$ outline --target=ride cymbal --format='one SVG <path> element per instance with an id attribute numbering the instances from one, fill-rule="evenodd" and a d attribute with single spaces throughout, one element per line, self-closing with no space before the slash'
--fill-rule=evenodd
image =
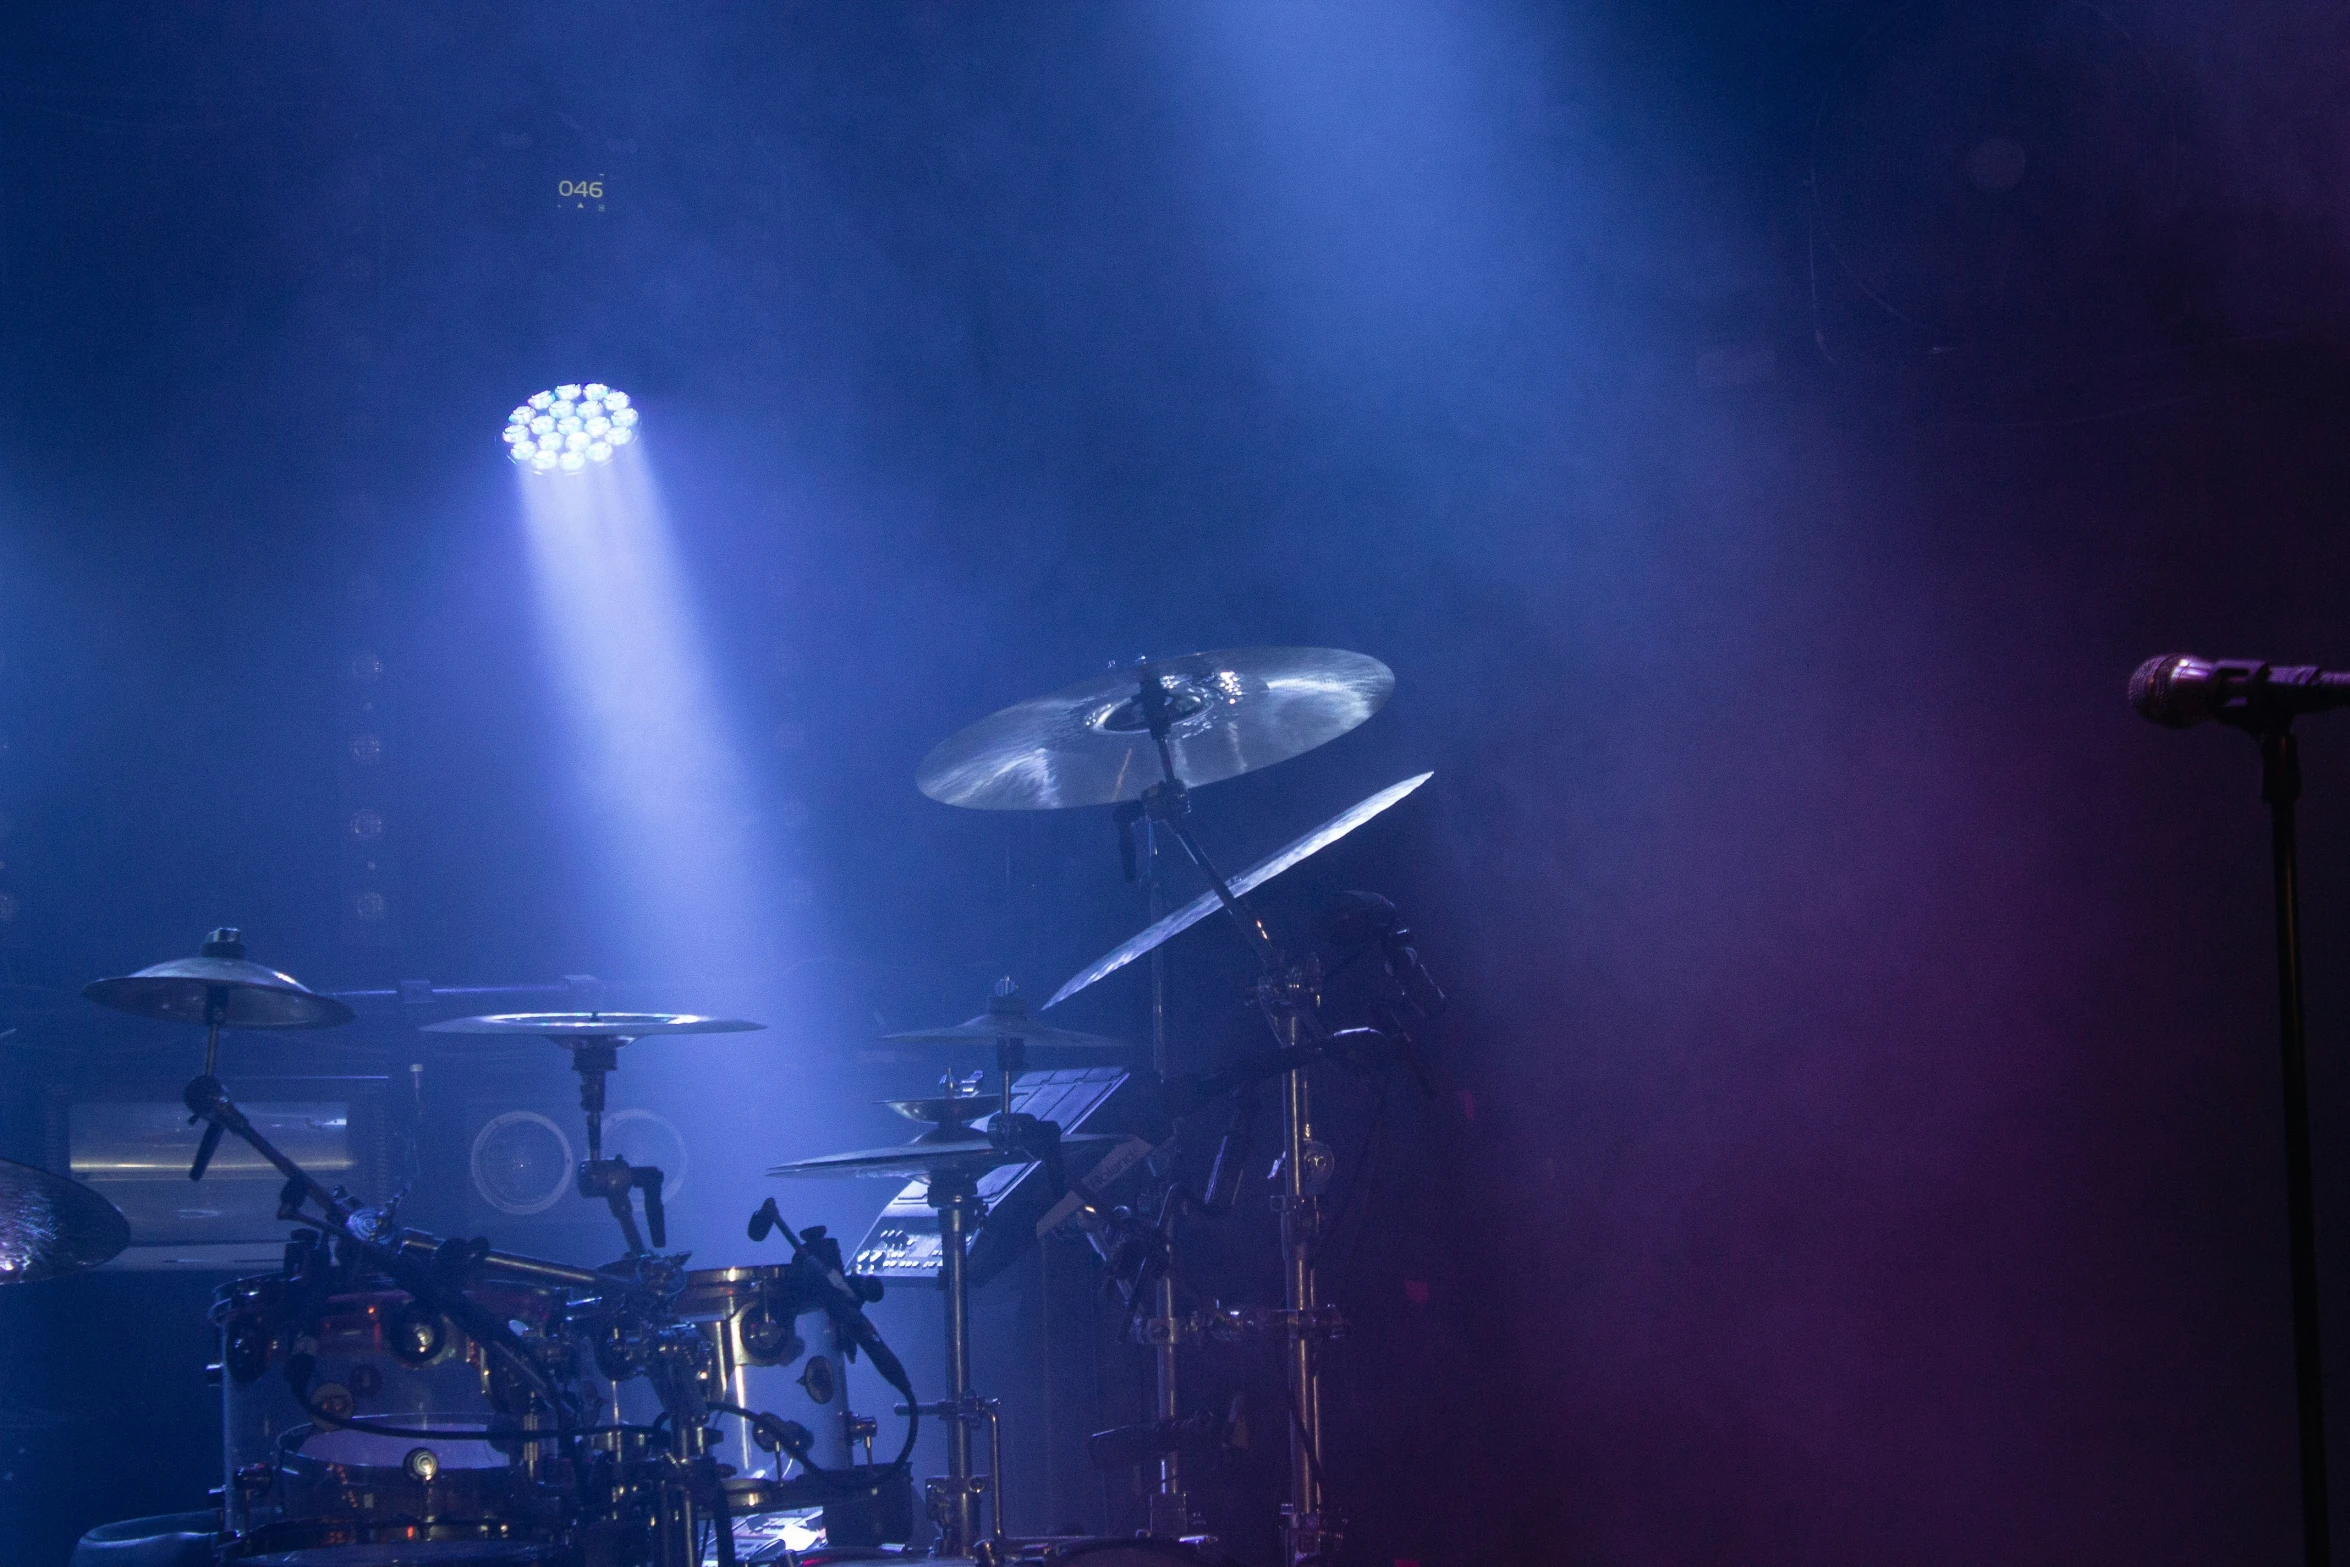
<path id="1" fill-rule="evenodd" d="M 1346 733 L 1375 714 L 1394 690 L 1393 671 L 1369 655 L 1323 648 L 1255 647 L 1191 654 L 1122 668 L 1000 710 L 939 743 L 922 762 L 916 780 L 923 793 L 943 803 L 977 809 L 1052 809 L 1133 801 L 1164 777 L 1143 707 L 1141 682 L 1147 669 L 1165 697 L 1170 749 L 1182 784 L 1198 787 L 1278 763 Z"/>
<path id="2" fill-rule="evenodd" d="M 618 1012 L 566 1013 L 506 1014 L 447 1020 L 425 1026 L 422 1031 L 451 1034 L 543 1037 L 569 1048 L 588 1043 L 623 1042 L 650 1037 L 764 1030 L 766 1025 L 752 1021 L 685 1014 Z"/>

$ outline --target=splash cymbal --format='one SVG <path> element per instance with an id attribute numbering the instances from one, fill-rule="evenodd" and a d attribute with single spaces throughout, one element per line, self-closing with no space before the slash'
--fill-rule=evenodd
<path id="1" fill-rule="evenodd" d="M 232 1030 L 296 1030 L 339 1025 L 353 1021 L 354 1013 L 343 1003 L 313 992 L 288 975 L 246 960 L 240 933 L 230 927 L 215 930 L 195 957 L 159 963 L 127 976 L 103 979 L 84 987 L 83 995 L 94 1003 L 152 1020 L 206 1025 L 215 1021 Z"/>
<path id="2" fill-rule="evenodd" d="M 1179 777 L 1186 786 L 1206 785 L 1284 761 L 1348 732 L 1375 714 L 1394 690 L 1394 674 L 1385 664 L 1367 655 L 1326 648 L 1254 647 L 1192 654 L 1124 667 L 1001 710 L 939 743 L 922 762 L 916 780 L 923 793 L 943 803 L 977 809 L 1026 810 L 1110 804 L 1137 799 L 1164 776 L 1140 699 L 1146 668 L 1163 692 L 1170 724 L 1169 743 Z"/>

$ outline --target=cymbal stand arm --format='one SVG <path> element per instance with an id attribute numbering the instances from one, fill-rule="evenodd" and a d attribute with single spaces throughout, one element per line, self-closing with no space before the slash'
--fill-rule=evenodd
<path id="1" fill-rule="evenodd" d="M 1263 971 L 1269 975 L 1279 971 L 1283 957 L 1267 930 L 1242 898 L 1237 897 L 1188 828 L 1188 792 L 1180 778 L 1171 745 L 1172 716 L 1167 712 L 1166 693 L 1155 671 L 1146 665 L 1139 670 L 1138 704 L 1153 739 L 1162 767 L 1163 781 L 1144 792 L 1142 799 L 1148 820 L 1164 824 L 1209 883 L 1226 913 L 1233 919 L 1258 956 Z"/>
<path id="2" fill-rule="evenodd" d="M 997 1064 L 1000 1088 L 1000 1112 L 1004 1126 L 1008 1129 L 1013 1125 L 1014 1107 L 1013 1089 L 1016 1078 L 1025 1068 L 1025 1041 L 1012 1036 L 997 1036 Z"/>
<path id="3" fill-rule="evenodd" d="M 580 1042 L 572 1051 L 573 1066 L 581 1080 L 580 1103 L 586 1119 L 587 1161 L 592 1163 L 601 1160 L 602 1117 L 606 1106 L 606 1078 L 617 1065 L 617 1047 L 611 1040 L 599 1040 Z"/>
<path id="4" fill-rule="evenodd" d="M 229 1097 L 218 1079 L 208 1074 L 189 1081 L 182 1098 L 192 1115 L 211 1124 L 205 1142 L 216 1147 L 221 1131 L 234 1133 L 288 1179 L 302 1194 L 319 1205 L 337 1232 L 348 1232 L 348 1219 L 357 1206 L 324 1186 L 258 1131 Z M 201 1175 L 201 1163 L 193 1174 Z"/>
<path id="5" fill-rule="evenodd" d="M 209 986 L 206 993 L 205 1020 L 207 1032 L 202 1078 L 216 1078 L 219 1037 L 225 1019 L 229 992 L 226 986 Z"/>

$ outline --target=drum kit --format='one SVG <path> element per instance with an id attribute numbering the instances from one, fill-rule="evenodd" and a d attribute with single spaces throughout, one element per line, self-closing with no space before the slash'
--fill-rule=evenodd
<path id="1" fill-rule="evenodd" d="M 428 1025 L 444 1035 L 544 1038 L 569 1053 L 587 1129 L 576 1194 L 607 1206 L 624 1241 L 619 1260 L 591 1269 L 402 1227 L 396 1198 L 374 1206 L 316 1179 L 245 1116 L 218 1076 L 222 1031 L 323 1028 L 352 1020 L 350 1008 L 246 957 L 238 931 L 216 930 L 197 955 L 87 986 L 89 1000 L 138 1016 L 204 1027 L 203 1064 L 182 1097 L 201 1134 L 188 1175 L 200 1181 L 225 1137 L 236 1136 L 284 1177 L 277 1217 L 292 1227 L 281 1269 L 225 1285 L 216 1296 L 226 1466 L 217 1557 L 225 1567 L 403 1567 L 411 1562 L 651 1567 L 891 1555 L 911 1531 L 909 1463 L 925 1417 L 944 1426 L 947 1474 L 925 1482 L 934 1557 L 987 1563 L 1219 1560 L 1184 1491 L 1180 1447 L 1217 1419 L 1183 1410 L 1178 1365 L 1186 1344 L 1263 1336 L 1280 1345 L 1288 1394 L 1288 1497 L 1280 1526 L 1287 1567 L 1333 1560 L 1340 1530 L 1322 1495 L 1321 1349 L 1345 1324 L 1321 1292 L 1315 1264 L 1336 1160 L 1314 1134 L 1307 1068 L 1412 1061 L 1409 1031 L 1443 1004 L 1385 899 L 1352 893 L 1338 927 L 1386 965 L 1373 1027 L 1329 1028 L 1321 1018 L 1322 965 L 1281 946 L 1247 899 L 1257 887 L 1396 804 L 1428 780 L 1425 772 L 1373 794 L 1234 878 L 1221 875 L 1192 828 L 1190 791 L 1297 755 L 1364 723 L 1392 693 L 1393 675 L 1375 659 L 1328 649 L 1250 648 L 1136 663 L 996 713 L 936 746 L 916 780 L 933 800 L 983 810 L 1111 807 L 1129 880 L 1147 884 L 1153 923 L 1059 988 L 1047 1008 L 1146 956 L 1152 968 L 1152 1047 L 1170 1120 L 1229 1099 L 1236 1110 L 1201 1196 L 1164 1176 L 1171 1145 L 1069 1129 L 1019 1108 L 1028 1050 L 1117 1052 L 1126 1042 L 1041 1022 L 1008 980 L 970 1021 L 886 1036 L 899 1045 L 992 1051 L 994 1085 L 948 1075 L 942 1093 L 885 1102 L 924 1130 L 909 1143 L 781 1163 L 772 1177 L 914 1180 L 937 1221 L 945 1357 L 942 1395 L 925 1401 L 866 1314 L 881 1282 L 852 1272 L 821 1227 L 795 1232 L 770 1196 L 750 1218 L 749 1239 L 783 1238 L 789 1262 L 694 1270 L 667 1248 L 662 1171 L 603 1151 L 606 1082 L 630 1041 L 754 1030 L 760 1023 L 679 1013 L 561 1012 L 468 1017 Z M 1155 1361 L 1154 1419 L 1095 1436 L 1096 1457 L 1158 1466 L 1145 1531 L 1127 1539 L 1019 1539 L 1006 1529 L 999 1406 L 972 1390 L 968 1247 L 987 1211 L 981 1179 L 1010 1166 L 1040 1172 L 1053 1202 L 1035 1228 L 1086 1240 L 1130 1304 L 1129 1331 Z M 1285 1288 L 1281 1307 L 1182 1307 L 1171 1266 L 1177 1217 L 1229 1211 L 1253 1147 L 1253 1088 L 1277 1077 L 1283 1110 L 1274 1182 Z M 1249 999 L 1271 1027 L 1273 1047 L 1212 1076 L 1170 1073 L 1164 944 L 1220 910 L 1256 959 Z M 130 1240 L 123 1216 L 90 1188 L 28 1166 L 0 1163 L 0 1283 L 48 1278 L 103 1264 Z M 874 1422 L 849 1412 L 847 1367 L 860 1355 L 903 1400 L 904 1442 L 893 1460 L 873 1461 Z M 819 1556 L 755 1527 L 759 1518 L 821 1507 L 828 1537 Z M 1158 1178 L 1156 1204 L 1105 1207 L 1110 1179 L 1141 1166 Z M 1205 889 L 1164 913 L 1165 869 L 1178 849 Z M 982 1426 L 990 1462 L 974 1468 Z"/>

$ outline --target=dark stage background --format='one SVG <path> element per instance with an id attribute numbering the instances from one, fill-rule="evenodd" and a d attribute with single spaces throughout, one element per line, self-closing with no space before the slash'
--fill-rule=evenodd
<path id="1" fill-rule="evenodd" d="M 241 924 L 259 956 L 321 986 L 603 979 L 644 1003 L 769 1017 L 749 1042 L 633 1047 L 614 1093 L 687 1121 L 695 1163 L 677 1222 L 702 1263 L 736 1262 L 767 1163 L 893 1137 L 875 1097 L 921 1089 L 940 1062 L 872 1050 L 871 1033 L 965 1017 L 1003 972 L 1038 995 L 1143 921 L 1101 811 L 1009 819 L 935 807 L 910 782 L 925 748 L 968 720 L 1131 655 L 1267 642 L 1360 648 L 1395 667 L 1392 705 L 1337 744 L 1198 796 L 1202 830 L 1236 863 L 1423 767 L 1430 787 L 1266 896 L 1289 930 L 1350 885 L 1396 896 L 1458 1002 L 1434 1040 L 1440 1094 L 1331 1082 L 1332 1140 L 1368 1177 L 1333 1289 L 1361 1325 L 1335 1358 L 1329 1483 L 1368 1563 L 2282 1562 L 2297 1550 L 2280 1113 L 2257 758 L 2238 736 L 2153 730 L 2121 700 L 2129 668 L 2159 650 L 2347 661 L 2344 20 L 2296 6 L 1383 4 L 83 5 L 16 14 L 0 51 L 0 934 L 21 1019 L 8 1051 L 13 1148 L 29 1159 L 48 1078 L 125 1049 L 184 1073 L 191 1045 L 52 1000 Z M 722 963 L 650 941 L 564 737 L 577 661 L 545 642 L 521 508 L 493 431 L 531 389 L 599 376 L 633 391 L 744 792 L 753 928 Z M 32 1564 L 104 1518 L 200 1505 L 216 1465 L 199 1276 L 116 1272 L 0 1296 L 0 1524 Z M 2350 729 L 2310 723 L 2307 826 L 2321 1238 L 2337 1368 L 2349 1364 Z M 1018 1433 L 1016 1526 L 1133 1527 L 1130 1486 L 1087 1473 L 1069 1435 L 1133 1408 L 1132 1356 L 1028 1323 L 982 1353 L 982 1385 L 1060 1378 L 1059 1427 Z M 1233 943 L 1206 926 L 1176 946 L 1178 1057 L 1201 1068 L 1254 1044 Z M 1203 1497 L 1220 1532 L 1259 1559 L 1271 1549 L 1269 1445 Z M 1272 1263 L 1257 1203 L 1211 1244 L 1215 1290 L 1265 1299 Z M 1132 973 L 1067 1008 L 1075 1026 L 1137 1031 L 1144 992 Z M 861 1232 L 879 1190 L 804 1186 L 791 1211 Z M 882 1323 L 934 1367 L 932 1300 L 902 1291 Z M 615 639 L 661 611 L 652 591 L 605 606 Z"/>

